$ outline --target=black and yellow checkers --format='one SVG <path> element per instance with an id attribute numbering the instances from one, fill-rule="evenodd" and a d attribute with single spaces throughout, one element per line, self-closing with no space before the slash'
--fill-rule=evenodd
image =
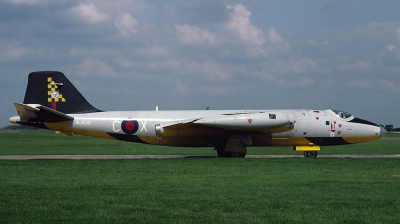
<path id="1" fill-rule="evenodd" d="M 55 83 L 52 79 L 52 77 L 48 77 L 47 79 L 48 83 L 47 87 L 48 89 L 48 107 L 54 110 L 57 110 L 57 103 L 62 102 L 62 103 L 66 102 L 66 99 L 62 96 L 61 89 L 62 85 L 63 87 L 63 83 Z M 60 84 L 60 88 L 59 86 Z"/>

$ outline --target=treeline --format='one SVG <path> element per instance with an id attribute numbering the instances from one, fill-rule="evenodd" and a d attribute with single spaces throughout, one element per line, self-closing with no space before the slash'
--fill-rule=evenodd
<path id="1" fill-rule="evenodd" d="M 400 131 L 400 127 L 394 128 L 394 125 L 391 124 L 387 125 L 381 125 L 383 124 L 379 125 L 385 128 L 385 130 L 390 131 Z"/>

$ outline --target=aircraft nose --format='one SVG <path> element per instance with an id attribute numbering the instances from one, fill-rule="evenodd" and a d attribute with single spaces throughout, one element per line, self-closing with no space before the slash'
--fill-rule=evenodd
<path id="1" fill-rule="evenodd" d="M 385 130 L 386 129 L 381 126 L 380 127 L 380 137 L 381 137 L 385 134 L 388 132 Z"/>

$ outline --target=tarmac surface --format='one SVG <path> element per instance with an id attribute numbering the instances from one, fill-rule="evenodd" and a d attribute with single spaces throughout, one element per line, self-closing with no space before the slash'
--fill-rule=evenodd
<path id="1" fill-rule="evenodd" d="M 173 159 L 180 158 L 178 159 L 191 158 L 219 158 L 215 155 L 154 155 L 7 155 L 3 156 L 0 156 L 0 160 L 89 160 L 98 159 L 102 160 L 113 159 Z M 333 154 L 331 155 L 318 155 L 317 159 L 318 158 L 400 158 L 400 154 L 370 154 L 366 155 L 358 154 L 359 155 L 353 154 Z M 306 158 L 301 154 L 297 155 L 248 155 L 244 158 Z"/>

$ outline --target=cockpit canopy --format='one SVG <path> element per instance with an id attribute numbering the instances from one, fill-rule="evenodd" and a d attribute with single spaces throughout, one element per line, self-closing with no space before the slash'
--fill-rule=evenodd
<path id="1" fill-rule="evenodd" d="M 351 114 L 345 111 L 336 109 L 330 109 L 340 117 L 343 119 L 347 119 L 354 116 L 351 115 Z"/>

